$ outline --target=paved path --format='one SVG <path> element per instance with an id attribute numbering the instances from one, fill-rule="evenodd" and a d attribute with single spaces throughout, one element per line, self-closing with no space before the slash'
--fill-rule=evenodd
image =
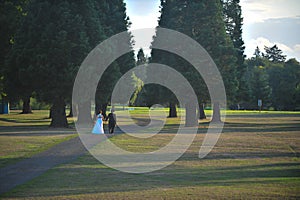
<path id="1" fill-rule="evenodd" d="M 82 155 L 84 155 L 87 151 L 81 141 L 79 137 L 77 137 L 66 141 L 65 141 L 41 153 L 37 154 L 32 157 L 13 164 L 0 169 L 0 194 L 7 192 L 12 189 L 18 185 L 22 184 L 40 175 L 57 165 L 69 162 L 77 158 Z M 87 146 L 93 146 L 99 142 L 99 135 L 91 135 L 89 140 Z M 118 129 L 117 134 L 121 132 Z M 15 133 L 19 135 L 21 133 Z"/>
<path id="2" fill-rule="evenodd" d="M 59 164 L 65 163 L 70 161 L 87 152 L 80 140 L 79 137 L 77 137 L 61 143 L 47 150 L 32 157 L 13 164 L 0 169 L 0 183 L 1 185 L 0 190 L 0 194 L 4 193 L 8 191 L 16 186 L 24 183 L 40 175 L 49 169 Z"/>

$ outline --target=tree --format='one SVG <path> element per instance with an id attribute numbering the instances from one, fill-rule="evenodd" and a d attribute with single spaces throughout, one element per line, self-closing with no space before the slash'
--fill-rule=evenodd
<path id="1" fill-rule="evenodd" d="M 286 62 L 283 62 L 283 58 L 286 56 L 281 57 L 282 52 L 278 48 L 273 46 L 272 48 L 268 48 L 267 54 L 262 53 L 258 47 L 256 47 L 254 57 L 246 60 L 246 65 L 247 67 L 245 79 L 248 80 L 250 97 L 245 108 L 250 109 L 257 109 L 257 100 L 262 99 L 264 103 L 264 108 L 272 108 L 276 110 L 299 110 L 299 94 L 300 66 L 299 62 L 295 59 L 291 59 Z M 281 58 L 281 60 L 277 58 Z"/>
<path id="2" fill-rule="evenodd" d="M 279 49 L 276 44 L 274 46 L 270 47 L 265 46 L 264 49 L 266 53 L 265 52 L 264 57 L 271 61 L 272 62 L 285 62 L 286 58 L 286 55 L 281 55 L 283 54 L 282 50 Z"/>
<path id="3" fill-rule="evenodd" d="M 226 29 L 227 34 L 229 35 L 232 41 L 235 51 L 235 57 L 237 58 L 236 63 L 237 68 L 236 69 L 237 76 L 238 82 L 238 88 L 236 97 L 238 101 L 246 101 L 249 97 L 249 85 L 247 85 L 247 81 L 244 77 L 246 70 L 244 50 L 245 50 L 244 42 L 242 38 L 242 28 L 243 22 L 241 6 L 239 5 L 240 1 L 241 0 L 223 0 L 223 12 Z"/>
<path id="4" fill-rule="evenodd" d="M 258 46 L 257 46 L 255 50 L 253 55 L 254 55 L 256 59 L 261 57 L 262 55 L 262 54 Z"/>
<path id="5" fill-rule="evenodd" d="M 146 95 L 147 90 L 145 90 L 144 83 L 143 79 L 144 80 L 146 80 L 147 66 L 147 61 L 148 63 L 147 57 L 146 57 L 142 48 L 140 48 L 137 54 L 136 59 L 136 66 L 139 66 L 144 65 L 141 71 L 140 70 L 138 74 L 133 73 L 132 75 L 133 81 L 134 86 L 136 89 L 130 101 L 131 105 L 141 106 L 145 106 L 145 105 L 147 101 L 147 93 Z"/>
<path id="6" fill-rule="evenodd" d="M 255 105 L 258 100 L 259 99 L 263 100 L 265 106 L 266 106 L 270 103 L 271 91 L 272 91 L 269 85 L 269 77 L 266 71 L 265 67 L 261 66 L 254 66 L 251 81 L 252 100 L 252 101 Z"/>
<path id="7" fill-rule="evenodd" d="M 108 68 L 104 73 L 102 77 L 106 77 L 100 80 L 97 88 L 96 99 L 96 112 L 102 109 L 104 115 L 106 115 L 106 111 L 108 103 L 109 103 L 114 86 L 121 76 L 127 72 L 127 71 L 135 66 L 134 52 L 133 50 L 128 53 L 123 55 L 114 61 Z M 126 8 L 125 3 L 121 0 L 107 0 L 105 1 L 97 1 L 98 3 L 99 12 L 105 13 L 102 23 L 104 28 L 105 34 L 108 37 L 110 37 L 121 32 L 126 31 L 128 32 L 128 37 L 126 41 L 129 47 L 132 47 L 132 36 L 128 30 L 130 26 L 129 18 L 126 14 Z"/>
<path id="8" fill-rule="evenodd" d="M 77 13 L 81 16 L 85 24 L 86 28 L 86 33 L 88 37 L 88 51 L 92 50 L 95 47 L 107 37 L 105 33 L 105 28 L 104 22 L 105 18 L 105 14 L 104 10 L 105 10 L 107 5 L 105 1 L 94 1 L 96 0 L 90 1 L 91 0 L 87 1 L 79 1 L 74 5 Z M 78 105 L 78 119 L 77 123 L 89 123 L 92 121 L 91 116 L 91 102 L 86 99 L 82 99 L 83 102 L 79 103 Z M 77 110 L 73 109 L 76 113 Z M 76 105 L 71 105 L 75 106 L 76 109 Z"/>
<path id="9" fill-rule="evenodd" d="M 220 1 L 209 1 L 205 2 L 201 1 L 197 1 L 161 0 L 161 15 L 158 26 L 172 29 L 184 33 L 191 37 L 204 47 L 215 61 L 223 77 L 230 99 L 234 99 L 237 88 L 236 69 L 236 63 L 235 53 L 232 42 L 226 33 L 225 26 L 222 14 L 222 6 Z M 159 50 L 152 50 L 151 55 L 151 59 L 155 62 L 157 62 L 171 66 L 185 76 L 196 92 L 198 97 L 202 99 L 202 101 L 208 100 L 208 92 L 204 83 L 201 78 L 200 74 L 188 63 L 181 58 L 166 52 Z M 189 105 L 186 108 L 187 116 L 192 116 L 197 111 L 187 109 Z M 166 92 L 161 93 L 172 100 L 171 95 Z M 190 120 L 189 125 L 193 126 L 198 122 Z M 220 121 L 219 117 L 216 121 Z"/>
<path id="10" fill-rule="evenodd" d="M 189 35 L 205 48 L 213 59 L 222 75 L 226 90 L 228 100 L 234 101 L 237 89 L 238 84 L 237 80 L 236 67 L 236 53 L 232 41 L 226 33 L 224 20 L 223 22 L 222 7 L 220 1 L 210 1 L 206 2 L 192 1 L 188 1 L 187 13 L 189 17 L 187 18 L 186 25 L 189 29 L 188 34 Z M 217 117 L 213 117 L 213 121 L 220 121 L 220 115 L 218 107 L 218 102 L 213 102 L 216 113 L 215 113 Z"/>
<path id="11" fill-rule="evenodd" d="M 290 59 L 285 63 L 277 63 L 269 62 L 268 67 L 269 83 L 272 90 L 272 94 L 271 98 L 272 106 L 277 110 L 295 110 L 299 106 L 297 102 L 297 97 L 299 94 L 299 89 L 298 91 L 299 86 L 300 74 L 300 67 L 299 62 L 294 59 Z"/>
<path id="12" fill-rule="evenodd" d="M 11 0 L 4 0 L 6 1 L 1 1 L 0 6 L 0 26 L 2 27 L 0 31 L 1 38 L 0 43 L 1 48 L 0 51 L 0 75 L 1 79 L 0 81 L 2 97 L 8 97 L 12 101 L 18 101 L 19 99 L 23 99 L 23 108 L 22 113 L 24 114 L 31 113 L 30 98 L 32 91 L 26 88 L 22 87 L 21 81 L 19 80 L 17 75 L 16 77 L 13 70 L 10 66 L 6 65 L 6 60 L 15 41 L 15 35 L 17 31 L 19 24 L 21 20 L 26 14 L 26 7 L 29 1 L 25 0 L 19 0 L 15 1 Z"/>
<path id="13" fill-rule="evenodd" d="M 43 0 L 45 1 L 33 1 L 29 3 L 27 16 L 23 19 L 16 36 L 16 41 L 13 48 L 12 61 L 23 77 L 19 79 L 26 83 L 30 82 L 36 92 L 39 99 L 52 104 L 52 111 L 51 115 L 52 119 L 50 126 L 55 127 L 64 127 L 68 126 L 66 118 L 65 109 L 66 100 L 71 97 L 73 82 L 80 64 L 87 53 L 89 48 L 88 39 L 86 31 L 86 27 L 82 16 L 77 13 L 77 4 L 71 1 L 63 1 L 57 2 Z M 87 5 L 90 1 L 86 1 Z"/>
<path id="14" fill-rule="evenodd" d="M 144 52 L 142 48 L 140 48 L 137 54 L 137 59 L 136 64 L 137 66 L 142 65 L 147 63 L 147 58 L 145 56 Z"/>

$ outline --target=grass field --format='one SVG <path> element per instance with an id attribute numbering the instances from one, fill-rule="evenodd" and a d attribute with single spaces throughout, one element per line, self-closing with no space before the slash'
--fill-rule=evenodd
<path id="1" fill-rule="evenodd" d="M 67 140 L 71 138 L 76 137 L 76 131 L 71 129 L 53 129 L 49 128 L 50 120 L 48 117 L 50 112 L 46 111 L 36 111 L 32 114 L 28 114 L 24 115 L 20 114 L 19 115 L 20 111 L 11 111 L 10 115 L 0 115 L 0 168 L 5 166 L 16 162 L 22 159 L 27 158 L 35 154 L 43 151 L 63 141 Z M 69 119 L 69 122 L 72 123 L 72 119 Z"/>
<path id="2" fill-rule="evenodd" d="M 208 120 L 200 121 L 198 133 L 193 143 L 183 156 L 171 165 L 161 170 L 143 174 L 128 174 L 107 167 L 88 154 L 72 162 L 58 166 L 29 182 L 16 188 L 2 197 L 10 199 L 114 199 L 300 199 L 300 160 L 299 156 L 300 150 L 300 113 L 292 112 L 265 112 L 259 113 L 255 111 L 228 111 L 225 126 L 222 134 L 212 152 L 204 159 L 198 159 L 198 153 L 208 126 Z M 116 144 L 125 149 L 136 152 L 145 152 L 152 151 L 166 144 L 173 138 L 178 126 L 178 119 L 167 119 L 167 124 L 159 134 L 148 140 L 134 138 L 125 134 L 117 135 L 109 139 Z M 130 113 L 138 119 L 146 119 L 144 110 L 138 109 Z M 38 120 L 45 115 L 36 114 L 31 117 Z M 1 146 L 1 153 L 7 148 Z M 48 143 L 46 137 L 44 142 Z M 31 136 L 36 138 L 41 136 Z M 9 144 L 14 145 L 13 141 Z"/>

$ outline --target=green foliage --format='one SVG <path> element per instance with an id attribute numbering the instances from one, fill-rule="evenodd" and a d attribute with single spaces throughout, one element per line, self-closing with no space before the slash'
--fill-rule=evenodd
<path id="1" fill-rule="evenodd" d="M 122 75 L 135 66 L 134 52 L 132 51 L 121 56 L 112 63 L 104 73 L 100 80 L 97 88 L 96 99 L 96 111 L 98 112 L 99 108 L 102 108 L 102 110 L 106 110 L 106 106 L 110 101 L 111 95 L 115 85 Z M 124 31 L 128 32 L 127 42 L 123 44 L 127 44 L 131 49 L 132 43 L 132 36 L 128 31 L 130 24 L 129 18 L 126 14 L 126 8 L 124 2 L 121 0 L 108 0 L 104 1 L 96 1 L 99 9 L 103 12 L 103 17 L 101 21 L 106 37 L 107 38 Z"/>
<path id="2" fill-rule="evenodd" d="M 71 100 L 71 94 L 74 80 L 81 63 L 88 53 L 93 48 L 106 38 L 122 31 L 127 31 L 130 23 L 125 11 L 125 5 L 122 0 L 106 1 L 86 0 L 88 1 L 72 1 L 68 0 L 58 1 L 52 1 L 44 0 L 42 1 L 30 1 L 26 10 L 26 15 L 23 16 L 21 22 L 16 31 L 12 48 L 7 60 L 7 69 L 5 75 L 9 96 L 18 100 L 24 96 L 28 98 L 34 92 L 36 93 L 38 100 L 51 104 L 54 111 L 57 109 L 65 109 L 64 105 Z M 100 81 L 98 93 L 97 101 L 103 103 L 107 103 L 114 85 L 121 75 L 135 65 L 134 61 L 133 52 L 123 56 L 111 65 L 104 75 L 105 80 Z M 58 117 L 58 126 L 66 126 L 66 120 L 64 114 Z M 131 46 L 131 37 L 128 32 L 128 45 Z M 60 111 L 56 113 L 64 113 L 64 111 Z M 55 113 L 52 119 L 56 119 Z M 59 121 L 63 122 L 59 125 Z"/>
<path id="3" fill-rule="evenodd" d="M 137 54 L 136 66 L 141 66 L 143 67 L 141 71 L 140 70 L 138 74 L 133 73 L 132 75 L 133 81 L 134 86 L 136 89 L 134 93 L 131 98 L 130 103 L 131 105 L 140 106 L 146 106 L 147 104 L 148 99 L 147 98 L 151 95 L 147 94 L 147 90 L 145 88 L 143 80 L 146 80 L 147 66 L 148 60 L 144 53 L 143 49 L 141 48 L 140 48 Z"/>
<path id="4" fill-rule="evenodd" d="M 284 61 L 286 56 L 282 55 L 282 51 L 275 45 L 272 47 L 266 47 L 266 53 L 261 52 L 258 47 L 255 50 L 254 57 L 247 60 L 247 71 L 244 77 L 248 82 L 250 90 L 249 91 L 250 98 L 246 104 L 247 104 L 246 108 L 250 108 L 255 109 L 257 104 L 257 99 L 262 99 L 264 103 L 265 108 L 273 108 L 276 110 L 299 110 L 300 107 L 299 102 L 299 90 L 300 70 L 300 66 L 299 62 L 295 59 L 291 59 L 285 62 Z"/>
<path id="5" fill-rule="evenodd" d="M 137 54 L 137 59 L 136 64 L 137 66 L 142 65 L 147 63 L 147 58 L 145 56 L 144 52 L 142 48 L 140 48 Z"/>
<path id="6" fill-rule="evenodd" d="M 251 81 L 252 100 L 252 102 L 254 102 L 256 103 L 258 99 L 261 99 L 265 105 L 269 105 L 267 104 L 271 102 L 270 101 L 271 89 L 269 85 L 269 77 L 266 71 L 265 67 L 261 66 L 254 66 L 252 70 L 253 70 Z"/>
<path id="7" fill-rule="evenodd" d="M 268 68 L 268 72 L 270 77 L 269 83 L 272 88 L 272 103 L 273 107 L 277 110 L 292 110 L 299 109 L 300 104 L 298 100 L 299 98 L 299 90 L 300 70 L 300 66 L 299 62 L 294 59 L 290 59 L 285 63 L 270 63 Z"/>
<path id="8" fill-rule="evenodd" d="M 133 83 L 135 90 L 130 100 L 130 105 L 134 105 L 137 100 L 139 94 L 142 90 L 143 86 L 144 88 L 144 83 L 139 77 L 138 78 L 134 72 L 133 71 L 132 77 L 131 75 L 133 82 Z"/>
<path id="9" fill-rule="evenodd" d="M 222 8 L 220 1 L 207 1 L 209 2 L 193 1 L 166 0 L 168 1 L 161 1 L 162 12 L 159 22 L 159 26 L 172 29 L 186 34 L 195 40 L 205 48 L 213 59 L 221 72 L 228 94 L 229 99 L 234 100 L 237 90 L 236 67 L 236 60 L 234 47 L 230 38 L 226 33 L 225 26 L 225 22 L 223 21 Z M 201 102 L 209 101 L 209 96 L 205 85 L 201 77 L 191 65 L 177 56 L 171 54 L 160 50 L 152 50 L 151 61 L 168 65 L 174 68 L 183 74 L 189 81 L 196 92 Z M 162 92 L 163 95 L 170 96 L 169 93 Z"/>
<path id="10" fill-rule="evenodd" d="M 264 57 L 272 62 L 285 62 L 286 58 L 286 55 L 281 55 L 283 54 L 282 50 L 279 49 L 276 44 L 275 45 L 271 47 L 266 47 L 265 45 L 264 49 L 266 53 L 262 55 L 264 56 L 262 57 Z"/>
<path id="11" fill-rule="evenodd" d="M 8 70 L 6 64 L 5 66 L 5 61 L 8 56 L 15 41 L 15 35 L 21 20 L 26 14 L 26 5 L 28 4 L 28 0 L 4 0 L 0 2 L 0 28 L 1 26 L 0 33 L 0 47 L 1 45 L 0 52 L 0 91 L 1 95 L 6 96 L 9 90 L 16 90 L 16 93 L 18 93 L 18 86 L 7 85 L 8 83 L 7 72 Z M 12 94 L 10 92 L 10 97 Z M 18 95 L 13 95 L 14 97 Z"/>
<path id="12" fill-rule="evenodd" d="M 244 42 L 242 38 L 242 28 L 243 22 L 241 6 L 239 5 L 240 1 L 241 0 L 223 0 L 223 12 L 226 29 L 227 34 L 229 35 L 232 41 L 234 47 L 236 60 L 236 74 L 238 82 L 238 88 L 236 92 L 236 97 L 238 102 L 244 101 L 249 98 L 249 93 L 248 95 L 249 87 L 249 86 L 243 76 L 245 74 L 246 70 L 244 50 L 245 49 Z"/>

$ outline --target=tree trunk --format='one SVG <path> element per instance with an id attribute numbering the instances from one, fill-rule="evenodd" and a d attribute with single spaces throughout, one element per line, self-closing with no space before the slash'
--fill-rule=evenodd
<path id="1" fill-rule="evenodd" d="M 200 104 L 199 107 L 199 118 L 200 120 L 205 119 L 206 119 L 206 115 L 204 109 L 204 104 Z"/>
<path id="2" fill-rule="evenodd" d="M 23 104 L 23 108 L 21 114 L 28 114 L 32 113 L 32 110 L 30 104 L 30 97 L 31 96 L 22 98 Z"/>
<path id="3" fill-rule="evenodd" d="M 102 115 L 106 118 L 107 114 L 106 116 L 108 103 L 104 103 L 106 104 L 101 104 Z"/>
<path id="4" fill-rule="evenodd" d="M 65 107 L 65 103 L 63 99 L 61 98 L 57 98 L 54 102 L 52 107 L 52 111 L 51 115 L 52 119 L 50 126 L 53 127 L 68 127 L 68 124 L 66 116 Z"/>
<path id="5" fill-rule="evenodd" d="M 169 116 L 167 117 L 172 118 L 178 117 L 177 116 L 176 104 L 175 103 L 171 103 L 170 101 L 169 108 Z"/>
<path id="6" fill-rule="evenodd" d="M 196 106 L 190 103 L 187 103 L 186 106 L 186 118 L 185 125 L 186 127 L 190 127 L 197 126 L 198 125 L 198 121 L 196 111 Z"/>
<path id="7" fill-rule="evenodd" d="M 104 116 L 105 119 L 107 115 L 106 115 L 108 103 L 103 104 L 97 103 L 96 102 L 95 111 L 95 115 L 98 115 L 101 109 L 102 113 L 103 117 Z"/>
<path id="8" fill-rule="evenodd" d="M 222 122 L 221 120 L 221 116 L 220 111 L 219 102 L 218 104 L 217 102 L 213 104 L 213 116 L 211 122 L 213 122 L 217 123 Z"/>
<path id="9" fill-rule="evenodd" d="M 85 102 L 83 103 L 79 103 L 78 106 L 78 114 L 77 112 L 78 116 L 77 123 L 80 124 L 92 124 L 91 109 L 91 103 L 89 102 Z"/>
<path id="10" fill-rule="evenodd" d="M 73 107 L 72 109 L 73 105 L 71 103 L 70 108 L 70 110 L 68 116 L 66 117 L 73 117 Z"/>
<path id="11" fill-rule="evenodd" d="M 101 104 L 100 103 L 96 103 L 95 108 L 95 115 L 98 115 L 100 111 L 101 109 L 102 111 L 101 107 Z"/>
<path id="12" fill-rule="evenodd" d="M 49 115 L 49 119 L 51 119 L 52 118 L 53 106 L 51 106 L 50 109 Z"/>

